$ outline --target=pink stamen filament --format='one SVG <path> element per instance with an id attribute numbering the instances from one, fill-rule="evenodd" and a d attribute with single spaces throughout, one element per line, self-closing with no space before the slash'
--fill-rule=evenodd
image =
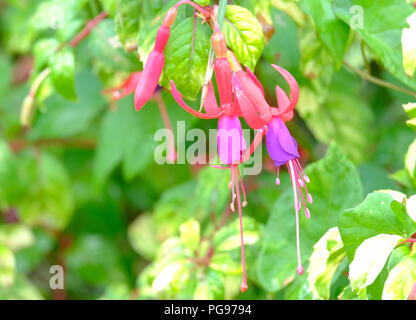
<path id="1" fill-rule="evenodd" d="M 236 167 L 239 179 L 240 184 L 242 189 L 244 201 L 243 200 L 242 206 L 245 207 L 247 206 L 247 201 L 245 189 L 242 178 L 240 172 L 239 168 L 237 165 Z"/>
<path id="2" fill-rule="evenodd" d="M 312 196 L 311 195 L 308 191 L 306 184 L 308 183 L 309 179 L 303 172 L 303 170 L 299 162 L 296 158 L 295 167 L 297 171 L 299 177 L 300 176 L 299 182 L 301 181 L 303 182 L 299 185 L 305 189 L 306 197 L 309 203 L 312 204 L 313 200 Z M 308 181 L 305 180 L 307 177 Z M 305 205 L 305 210 L 307 209 Z M 308 211 L 309 213 L 309 210 Z"/>
<path id="3" fill-rule="evenodd" d="M 235 206 L 234 204 L 236 196 L 235 193 L 234 176 L 234 166 L 231 166 L 231 180 L 232 196 L 232 201 L 230 205 L 232 212 L 235 212 Z"/>
<path id="4" fill-rule="evenodd" d="M 280 174 L 280 167 L 277 167 L 277 172 L 276 185 L 280 185 L 279 172 Z"/>
<path id="5" fill-rule="evenodd" d="M 299 232 L 300 234 L 299 227 L 299 213 L 298 215 L 299 210 L 297 210 L 296 205 L 298 203 L 297 192 L 297 186 L 296 181 L 295 172 L 292 161 L 291 159 L 287 164 L 291 179 L 293 189 L 295 206 L 296 224 L 296 232 L 297 252 L 297 257 L 298 265 L 297 270 L 300 275 L 302 275 L 304 270 L 304 269 L 301 262 L 300 245 Z"/>
<path id="6" fill-rule="evenodd" d="M 306 205 L 306 204 L 302 190 L 302 185 L 300 184 L 296 187 L 298 187 L 298 190 L 300 193 L 301 198 L 304 206 L 306 218 L 310 218 L 310 213 Z M 304 182 L 301 180 L 303 179 L 299 178 L 297 170 L 296 169 L 294 173 L 296 178 L 296 179 L 298 182 L 300 181 Z M 305 186 L 305 184 L 303 183 L 304 188 Z M 295 169 L 296 167 L 296 162 L 295 164 Z M 298 196 L 299 198 L 299 193 Z"/>
<path id="7" fill-rule="evenodd" d="M 239 217 L 240 225 L 241 245 L 242 264 L 243 270 L 243 281 L 240 287 L 241 292 L 245 292 L 247 289 L 247 283 L 246 270 L 245 261 L 244 240 L 243 231 L 242 212 L 240 199 L 240 195 L 238 183 L 237 182 L 236 189 L 237 197 L 237 201 Z M 234 171 L 234 167 L 233 165 L 232 171 Z"/>
<path id="8" fill-rule="evenodd" d="M 296 159 L 296 162 L 297 166 L 300 170 L 304 178 L 304 180 L 306 183 L 310 183 L 310 181 L 309 177 L 305 174 L 303 169 L 298 159 Z"/>

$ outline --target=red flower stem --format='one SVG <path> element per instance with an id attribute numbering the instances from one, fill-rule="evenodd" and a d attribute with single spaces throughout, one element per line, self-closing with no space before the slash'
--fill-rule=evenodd
<path id="1" fill-rule="evenodd" d="M 166 128 L 171 131 L 173 136 L 173 128 L 167 111 L 165 103 L 160 92 L 158 92 L 154 94 L 154 98 L 158 105 L 161 116 L 163 121 Z M 175 143 L 174 139 L 170 139 L 171 137 L 172 136 L 168 135 L 168 156 L 167 156 L 169 160 L 174 161 L 176 160 L 177 153 L 176 152 Z"/>
<path id="2" fill-rule="evenodd" d="M 70 46 L 75 47 L 85 38 L 89 35 L 92 30 L 104 19 L 109 15 L 106 11 L 102 11 L 100 14 L 88 22 L 86 25 L 69 43 Z"/>
<path id="3" fill-rule="evenodd" d="M 403 244 L 408 243 L 412 243 L 410 244 L 416 243 L 416 239 L 409 239 L 402 241 L 395 246 L 397 247 Z"/>
<path id="4" fill-rule="evenodd" d="M 203 8 L 197 4 L 191 1 L 187 0 L 181 0 L 173 7 L 176 8 L 176 9 L 183 4 L 187 4 L 193 7 L 197 10 L 203 15 L 207 17 L 208 17 L 212 14 L 211 13 L 210 11 Z"/>
<path id="5" fill-rule="evenodd" d="M 237 175 L 235 172 L 234 174 L 236 181 L 236 185 L 237 203 L 239 216 L 240 230 L 241 250 L 242 259 L 243 277 L 243 281 L 240 287 L 241 292 L 244 292 L 247 288 L 247 281 L 246 270 L 245 259 L 244 240 L 243 231 L 242 212 L 240 194 Z M 232 166 L 232 171 L 233 173 L 236 168 L 238 171 L 238 167 Z"/>

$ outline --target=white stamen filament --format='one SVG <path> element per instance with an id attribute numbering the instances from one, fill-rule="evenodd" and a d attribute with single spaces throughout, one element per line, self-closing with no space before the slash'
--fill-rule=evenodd
<path id="1" fill-rule="evenodd" d="M 299 200 L 298 201 L 297 194 L 297 187 L 295 173 L 294 168 L 291 159 L 288 163 L 290 175 L 292 182 L 293 191 L 294 195 L 295 206 L 296 222 L 296 232 L 297 250 L 297 254 L 298 266 L 297 271 L 298 269 L 299 274 L 303 273 L 303 267 L 301 262 L 300 245 L 299 232 L 300 234 L 299 227 L 299 211 L 296 207 Z"/>

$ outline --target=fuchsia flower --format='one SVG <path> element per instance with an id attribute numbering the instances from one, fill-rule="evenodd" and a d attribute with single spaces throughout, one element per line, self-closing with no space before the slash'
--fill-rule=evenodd
<path id="1" fill-rule="evenodd" d="M 255 109 L 253 99 L 249 98 L 255 96 L 258 102 L 262 100 L 259 96 L 259 91 L 264 92 L 263 87 L 251 71 L 248 68 L 246 77 L 233 53 L 229 55 L 232 67 L 235 72 L 232 79 L 235 93 L 235 98 L 244 117 L 248 125 L 254 129 L 260 129 L 267 125 L 266 142 L 268 152 L 277 167 L 277 175 L 276 184 L 280 185 L 279 174 L 279 170 L 280 166 L 286 164 L 291 178 L 294 194 L 296 225 L 297 253 L 298 266 L 297 271 L 301 275 L 305 272 L 301 262 L 299 236 L 299 212 L 301 208 L 301 204 L 300 199 L 302 199 L 306 217 L 310 219 L 310 213 L 305 201 L 304 192 L 309 203 L 312 203 L 312 197 L 308 192 L 306 184 L 310 182 L 309 178 L 305 174 L 300 164 L 299 159 L 298 147 L 295 140 L 291 135 L 284 122 L 292 119 L 294 114 L 293 111 L 299 99 L 299 88 L 297 82 L 291 74 L 282 68 L 275 65 L 272 65 L 284 78 L 289 84 L 291 91 L 291 101 L 279 86 L 276 86 L 276 94 L 278 102 L 278 108 L 270 108 L 270 113 L 267 111 L 267 107 Z M 241 80 L 245 78 L 246 86 L 244 86 Z M 271 112 L 272 117 L 268 122 L 268 116 Z M 260 134 L 264 133 L 266 131 L 260 130 Z"/>
<path id="2" fill-rule="evenodd" d="M 227 58 L 227 52 L 226 39 L 219 29 L 217 24 L 212 39 L 212 43 L 216 58 L 214 68 L 220 99 L 220 107 L 218 107 L 212 83 L 210 83 L 204 105 L 206 113 L 202 113 L 190 107 L 184 102 L 173 81 L 171 83 L 172 95 L 179 105 L 187 111 L 195 116 L 205 119 L 219 118 L 217 140 L 219 157 L 222 165 L 229 165 L 229 167 L 213 166 L 220 169 L 231 169 L 231 176 L 229 186 L 232 191 L 232 200 L 230 206 L 231 210 L 235 212 L 235 200 L 237 200 L 240 224 L 243 273 L 243 280 L 240 288 L 242 292 L 247 291 L 247 281 L 245 263 L 244 243 L 242 217 L 242 207 L 247 206 L 246 195 L 240 172 L 238 167 L 242 160 L 242 155 L 246 148 L 246 144 L 243 136 L 241 124 L 239 117 L 239 110 L 235 104 L 233 99 L 232 80 L 232 71 Z M 241 204 L 240 191 L 240 185 L 242 190 L 244 200 Z"/>
<path id="3" fill-rule="evenodd" d="M 306 184 L 310 182 L 308 177 L 304 172 L 299 162 L 299 156 L 297 144 L 294 138 L 290 135 L 289 131 L 283 121 L 278 117 L 273 117 L 273 119 L 268 126 L 268 130 L 266 136 L 266 143 L 268 152 L 277 167 L 277 175 L 276 184 L 280 185 L 279 174 L 279 170 L 280 166 L 286 164 L 289 172 L 293 188 L 296 220 L 297 257 L 298 261 L 297 271 L 302 276 L 304 269 L 301 262 L 299 236 L 299 212 L 301 208 L 300 197 L 302 198 L 306 217 L 310 219 L 310 212 L 306 205 L 302 188 L 304 189 L 308 202 L 312 204 L 312 197 L 308 192 Z"/>
<path id="4" fill-rule="evenodd" d="M 170 36 L 170 29 L 176 17 L 177 13 L 176 7 L 172 7 L 168 12 L 165 17 L 162 25 L 159 29 L 157 35 L 154 49 L 150 54 L 143 71 L 142 76 L 139 80 L 135 91 L 134 102 L 136 110 L 138 111 L 146 104 L 153 94 L 157 86 L 164 67 L 165 60 L 164 51 Z"/>
<path id="5" fill-rule="evenodd" d="M 183 4 L 188 4 L 192 6 L 204 16 L 210 16 L 209 12 L 191 1 L 185 0 L 180 1 L 168 11 L 159 30 L 156 37 L 154 49 L 150 54 L 145 65 L 142 75 L 137 85 L 135 93 L 134 102 L 136 110 L 139 111 L 148 101 L 151 97 L 157 86 L 164 67 L 165 59 L 164 51 L 168 42 L 170 35 L 170 29 L 176 19 L 178 7 Z"/>
<path id="6" fill-rule="evenodd" d="M 217 86 L 220 99 L 220 106 L 218 106 L 212 81 L 208 84 L 208 91 L 203 105 L 205 112 L 198 111 L 186 104 L 172 80 L 171 83 L 172 96 L 181 107 L 192 115 L 204 119 L 218 119 L 218 130 L 217 139 L 219 158 L 222 166 L 213 166 L 220 169 L 230 169 L 231 175 L 229 186 L 232 191 L 231 210 L 235 211 L 235 199 L 237 201 L 240 224 L 242 262 L 243 272 L 243 280 L 240 288 L 243 293 L 247 288 L 242 217 L 242 208 L 247 205 L 246 194 L 239 168 L 240 163 L 246 162 L 265 136 L 267 149 L 277 168 L 277 175 L 276 184 L 280 185 L 279 174 L 279 167 L 286 164 L 292 181 L 295 207 L 298 266 L 297 270 L 299 274 L 303 274 L 303 268 L 301 263 L 299 237 L 299 213 L 302 199 L 306 217 L 310 218 L 310 212 L 306 205 L 304 193 L 308 202 L 312 204 L 312 196 L 308 193 L 307 186 L 309 179 L 305 174 L 300 164 L 297 144 L 284 123 L 292 119 L 294 115 L 294 109 L 299 99 L 299 87 L 293 76 L 281 67 L 272 65 L 284 78 L 290 86 L 290 100 L 280 87 L 276 85 L 276 94 L 278 102 L 278 108 L 273 108 L 267 103 L 262 85 L 249 68 L 244 71 L 234 54 L 228 50 L 225 37 L 219 29 L 217 21 L 213 19 L 214 27 L 214 32 L 211 39 L 216 58 L 214 67 Z M 178 6 L 185 3 L 192 5 L 206 18 L 210 18 L 212 14 L 211 9 L 202 8 L 188 0 L 182 0 L 169 10 L 158 33 L 154 49 L 150 55 L 143 72 L 138 81 L 135 93 L 135 104 L 136 110 L 140 110 L 149 99 L 157 86 L 164 64 L 164 51 L 170 35 L 170 29 L 176 17 Z M 244 117 L 248 125 L 258 131 L 248 151 L 242 132 L 241 123 L 239 117 Z M 243 203 L 240 196 L 240 185 L 243 196 Z"/>

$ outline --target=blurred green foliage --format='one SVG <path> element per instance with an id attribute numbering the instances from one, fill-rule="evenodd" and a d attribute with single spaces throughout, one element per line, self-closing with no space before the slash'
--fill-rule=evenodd
<path id="1" fill-rule="evenodd" d="M 242 273 L 238 217 L 229 210 L 229 172 L 199 165 L 157 165 L 154 160 L 154 133 L 165 125 L 153 99 L 138 113 L 134 112 L 132 95 L 113 103 L 102 89 L 116 86 L 132 72 L 141 70 L 153 46 L 157 30 L 166 12 L 177 1 L 117 0 L 38 0 L 8 0 L 0 3 L 0 263 L 0 299 L 398 299 L 407 299 L 416 282 L 415 220 L 416 158 L 415 119 L 416 77 L 408 75 L 414 59 L 410 37 L 402 37 L 403 30 L 409 27 L 407 20 L 416 11 L 409 0 L 360 1 L 356 0 L 231 0 L 225 14 L 224 33 L 240 61 L 254 71 L 264 85 L 268 101 L 275 105 L 274 85 L 288 89 L 282 78 L 271 68 L 270 63 L 281 65 L 295 75 L 300 85 L 300 98 L 295 119 L 289 126 L 300 147 L 302 158 L 311 181 L 308 187 L 314 198 L 311 220 L 301 217 L 301 244 L 305 274 L 300 278 L 296 273 L 295 222 L 291 187 L 288 174 L 282 171 L 280 187 L 275 186 L 275 174 L 264 152 L 262 174 L 244 177 L 248 195 L 248 205 L 243 211 L 249 290 L 242 295 L 239 290 Z M 209 54 L 211 29 L 198 18 L 195 37 L 193 10 L 181 6 L 166 51 L 166 64 L 160 83 L 164 88 L 160 93 L 172 122 L 186 121 L 186 129 L 199 128 L 206 132 L 216 127 L 215 121 L 202 121 L 191 117 L 176 105 L 169 92 L 169 81 L 174 80 L 179 90 L 189 99 L 199 98 Z M 104 10 L 109 14 L 77 47 L 67 45 L 86 24 Z M 63 290 L 49 288 L 50 269 L 54 264 L 64 267 L 65 285 Z M 35 111 L 31 128 L 23 128 L 20 122 L 23 101 Z M 33 97 L 27 94 L 44 70 L 49 72 Z M 177 148 L 191 144 L 178 137 Z M 200 5 L 214 5 L 216 1 L 197 1 Z"/>

